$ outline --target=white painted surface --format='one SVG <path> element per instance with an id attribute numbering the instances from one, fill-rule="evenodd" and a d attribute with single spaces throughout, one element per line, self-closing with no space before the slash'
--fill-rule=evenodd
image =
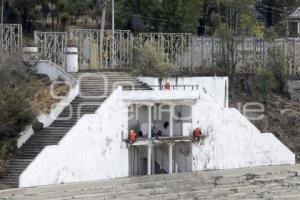
<path id="1" fill-rule="evenodd" d="M 125 177 L 129 175 L 128 163 L 128 150 L 122 141 L 122 136 L 127 137 L 127 113 L 127 109 L 122 100 L 122 89 L 118 88 L 101 106 L 94 114 L 88 115 L 84 115 L 59 143 L 58 145 L 46 147 L 35 159 L 20 176 L 20 187 L 26 187 L 42 185 L 66 183 L 80 181 L 89 181 L 110 178 L 121 177 Z"/>
<path id="2" fill-rule="evenodd" d="M 39 61 L 36 67 L 34 67 L 35 73 L 40 74 L 44 74 L 48 76 L 52 81 L 60 81 L 62 78 L 65 82 L 73 84 L 74 86 L 77 82 L 76 79 L 65 71 L 60 67 L 54 63 L 50 61 L 45 60 L 43 61 Z"/>
<path id="3" fill-rule="evenodd" d="M 32 125 L 27 126 L 20 134 L 19 132 L 19 137 L 17 141 L 17 148 L 20 148 L 34 133 L 34 129 L 33 131 Z"/>
<path id="4" fill-rule="evenodd" d="M 251 167 L 258 166 L 295 164 L 295 155 L 276 138 L 270 133 L 263 134 L 242 115 L 235 109 L 226 108 L 215 101 L 215 97 L 207 94 L 202 90 L 196 91 L 136 91 L 125 92 L 119 88 L 101 106 L 95 114 L 83 116 L 58 145 L 46 147 L 20 176 L 20 186 L 23 187 L 83 181 L 129 176 L 129 155 L 125 143 L 121 140 L 128 137 L 128 105 L 136 101 L 145 102 L 152 102 L 188 100 L 193 103 L 192 110 L 192 128 L 200 127 L 208 137 L 201 143 L 174 147 L 174 155 L 178 155 L 174 161 L 175 170 L 182 171 L 195 171 Z M 161 157 L 167 158 L 168 149 L 162 148 L 157 156 L 158 162 L 160 162 L 164 169 L 168 169 L 168 160 Z"/>
<path id="5" fill-rule="evenodd" d="M 23 53 L 37 53 L 38 51 L 38 47 L 23 47 Z"/>
<path id="6" fill-rule="evenodd" d="M 235 109 L 223 108 L 213 103 L 208 104 L 208 100 L 200 99 L 194 107 L 193 114 L 193 122 L 194 128 L 199 127 L 208 135 L 203 144 L 192 144 L 193 164 L 193 171 L 238 168 L 252 167 L 257 166 L 295 164 L 295 155 L 276 138 L 271 134 L 260 133 L 258 129 L 253 125 L 242 115 Z"/>
<path id="7" fill-rule="evenodd" d="M 66 68 L 67 72 L 74 72 L 72 73 L 78 72 L 78 66 L 79 68 L 78 59 L 78 48 L 76 47 L 67 47 L 66 50 Z"/>
<path id="8" fill-rule="evenodd" d="M 188 85 L 193 86 L 197 85 L 199 89 L 199 90 L 203 90 L 204 87 L 205 89 L 215 102 L 225 107 L 228 107 L 229 100 L 228 85 L 229 87 L 228 78 L 226 77 L 189 77 L 171 78 L 167 78 L 163 79 L 160 84 L 159 78 L 153 77 L 138 77 L 138 80 L 143 82 L 149 85 L 149 86 L 164 86 L 166 82 L 168 82 L 173 86 L 179 86 Z M 183 90 L 184 88 L 183 87 L 179 87 L 175 90 Z M 186 90 L 190 90 L 193 88 L 189 87 L 185 88 Z M 159 90 L 157 89 L 159 88 L 155 87 L 153 89 Z"/>
<path id="9" fill-rule="evenodd" d="M 191 91 L 181 91 L 179 92 L 175 90 L 147 90 L 143 91 L 123 91 L 123 100 L 131 102 L 139 102 L 137 101 L 146 102 L 166 102 L 169 100 L 170 102 L 180 100 L 178 101 L 185 100 L 194 100 L 199 98 L 202 91 L 195 91 L 197 90 Z"/>

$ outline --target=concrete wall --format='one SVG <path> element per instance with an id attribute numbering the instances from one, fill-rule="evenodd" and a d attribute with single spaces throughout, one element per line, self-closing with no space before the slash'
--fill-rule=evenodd
<path id="1" fill-rule="evenodd" d="M 48 76 L 52 81 L 58 81 L 61 79 L 65 80 L 65 81 L 74 85 L 77 83 L 76 79 L 61 68 L 59 66 L 52 62 L 47 60 L 43 61 L 39 61 L 37 65 L 34 68 L 35 73 L 40 74 L 44 74 Z"/>
<path id="2" fill-rule="evenodd" d="M 57 145 L 46 147 L 34 160 L 21 175 L 19 179 L 20 183 L 19 187 L 26 187 L 42 185 L 66 183 L 80 181 L 87 181 L 103 179 L 107 178 L 124 177 L 128 176 L 129 171 L 128 166 L 128 150 L 123 142 L 123 136 L 127 138 L 127 117 L 127 109 L 122 100 L 122 91 L 119 87 L 101 106 L 96 112 L 96 114 L 84 115 L 77 123 Z"/>
<path id="3" fill-rule="evenodd" d="M 199 127 L 208 135 L 200 144 L 192 144 L 193 165 L 192 170 L 195 171 L 220 169 L 241 168 L 258 166 L 273 165 L 295 164 L 295 155 L 275 137 L 269 133 L 262 133 L 241 114 L 235 109 L 223 108 L 216 104 L 210 103 L 208 99 L 203 98 L 198 101 L 194 108 L 193 119 L 193 124 L 194 128 Z"/>
<path id="4" fill-rule="evenodd" d="M 160 82 L 159 78 L 151 77 L 138 77 L 139 80 L 151 86 L 163 86 L 166 82 L 170 82 L 171 86 L 179 85 L 197 85 L 199 86 L 199 90 L 203 90 L 204 87 L 205 89 L 215 102 L 225 107 L 228 107 L 228 102 L 229 97 L 228 88 L 229 85 L 227 77 L 188 77 L 172 78 L 168 78 L 164 79 Z M 178 90 L 183 90 L 183 88 L 178 86 Z M 187 87 L 186 90 L 190 90 L 192 88 Z M 154 89 L 159 89 L 156 87 L 154 87 Z"/>

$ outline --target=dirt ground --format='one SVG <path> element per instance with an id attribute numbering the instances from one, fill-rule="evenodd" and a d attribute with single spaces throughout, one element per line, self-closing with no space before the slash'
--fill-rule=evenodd
<path id="1" fill-rule="evenodd" d="M 257 116 L 263 114 L 263 118 L 260 120 L 251 120 L 254 125 L 260 130 L 265 133 L 271 132 L 281 141 L 292 151 L 296 154 L 296 158 L 298 163 L 300 162 L 300 101 L 292 100 L 286 97 L 275 94 L 270 94 L 268 105 L 263 104 L 264 108 L 264 112 L 255 114 L 248 114 L 245 112 L 247 116 Z M 240 92 L 234 92 L 230 94 L 230 107 L 240 108 L 247 103 L 252 102 L 259 102 L 259 98 L 246 96 Z M 240 109 L 238 110 L 242 111 L 245 109 Z"/>

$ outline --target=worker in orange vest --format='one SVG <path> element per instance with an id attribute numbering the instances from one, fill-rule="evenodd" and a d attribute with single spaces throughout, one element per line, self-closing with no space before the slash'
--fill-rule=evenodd
<path id="1" fill-rule="evenodd" d="M 137 140 L 137 135 L 135 131 L 133 130 L 131 130 L 129 134 L 129 143 L 132 144 Z"/>
<path id="2" fill-rule="evenodd" d="M 164 89 L 167 90 L 171 90 L 171 86 L 169 82 L 166 82 L 164 86 Z"/>
<path id="3" fill-rule="evenodd" d="M 200 140 L 202 135 L 201 129 L 200 128 L 196 128 L 193 132 L 193 136 L 194 138 L 197 142 L 197 144 Z"/>

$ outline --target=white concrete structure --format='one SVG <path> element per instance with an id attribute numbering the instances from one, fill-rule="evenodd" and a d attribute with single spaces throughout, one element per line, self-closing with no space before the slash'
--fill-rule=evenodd
<path id="1" fill-rule="evenodd" d="M 27 54 L 27 53 L 31 54 L 32 53 L 38 53 L 38 47 L 36 46 L 30 46 L 26 47 L 23 47 L 23 53 Z"/>
<path id="2" fill-rule="evenodd" d="M 221 79 L 219 83 L 212 84 L 219 78 L 212 77 L 210 81 L 207 76 L 207 87 L 203 86 L 196 90 L 162 90 L 140 91 L 123 91 L 119 88 L 103 103 L 95 114 L 83 116 L 58 145 L 48 147 L 43 150 L 20 176 L 20 187 L 54 184 L 82 181 L 87 181 L 110 178 L 161 173 L 171 173 L 236 168 L 271 165 L 288 165 L 295 164 L 295 155 L 270 133 L 262 133 L 235 109 L 227 108 L 228 98 L 228 91 L 215 93 L 214 88 L 219 88 L 218 84 L 225 90 L 227 82 Z M 134 129 L 139 135 L 138 140 L 132 144 L 128 144 L 128 131 Z M 194 128 L 200 128 L 206 137 L 197 142 L 192 137 Z"/>
<path id="3" fill-rule="evenodd" d="M 228 91 L 229 87 L 228 78 L 226 77 L 189 77 L 167 78 L 161 79 L 154 77 L 138 77 L 139 80 L 153 87 L 154 90 L 158 90 L 160 86 L 164 86 L 166 82 L 170 83 L 171 87 L 175 87 L 176 90 L 202 90 L 203 92 L 203 87 L 209 96 L 210 95 L 215 102 L 225 107 L 228 107 L 229 99 L 229 93 Z"/>
<path id="4" fill-rule="evenodd" d="M 78 122 L 60 142 L 58 145 L 50 146 L 44 149 L 39 155 L 22 174 L 20 177 L 20 187 L 40 185 L 44 185 L 61 183 L 102 179 L 128 176 L 128 150 L 123 143 L 123 139 L 124 131 L 127 129 L 126 124 L 127 118 L 126 107 L 122 99 L 122 90 L 119 88 L 102 104 L 96 114 L 86 115 L 78 121 Z"/>
<path id="5" fill-rule="evenodd" d="M 74 72 L 72 73 L 78 72 L 79 63 L 78 62 L 78 48 L 76 47 L 67 47 L 66 50 L 66 71 L 69 72 Z"/>

